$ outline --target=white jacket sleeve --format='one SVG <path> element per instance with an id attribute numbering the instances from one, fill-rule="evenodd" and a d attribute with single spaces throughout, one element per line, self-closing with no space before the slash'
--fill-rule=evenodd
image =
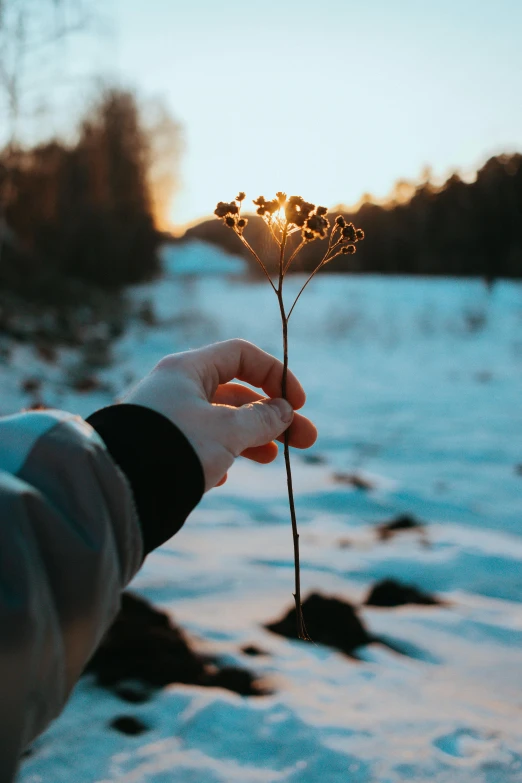
<path id="1" fill-rule="evenodd" d="M 74 684 L 119 609 L 120 593 L 141 565 L 143 553 L 142 536 L 130 485 L 107 451 L 97 433 L 81 419 L 59 411 L 27 412 L 0 419 L 0 783 L 11 781 L 15 775 L 19 756 L 25 746 L 59 714 Z"/>

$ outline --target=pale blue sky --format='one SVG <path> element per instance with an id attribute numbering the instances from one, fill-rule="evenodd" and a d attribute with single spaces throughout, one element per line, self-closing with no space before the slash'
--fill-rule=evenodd
<path id="1" fill-rule="evenodd" d="M 172 219 L 177 225 L 211 213 L 217 200 L 232 198 L 240 188 L 250 197 L 282 189 L 328 205 L 356 202 L 365 190 L 383 198 L 398 177 L 417 178 L 426 164 L 440 177 L 457 166 L 468 172 L 493 152 L 522 150 L 522 0 L 437 0 L 433 2 L 406 0 L 329 0 L 217 2 L 213 0 L 115 0 L 114 64 L 121 79 L 163 99 L 185 128 L 186 149 L 183 165 L 183 188 L 173 206 Z"/>

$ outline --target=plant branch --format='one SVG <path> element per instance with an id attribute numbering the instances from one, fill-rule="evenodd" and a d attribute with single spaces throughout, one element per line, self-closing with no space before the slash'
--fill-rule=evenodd
<path id="1" fill-rule="evenodd" d="M 276 243 L 279 248 L 281 247 L 281 242 L 278 238 L 274 230 L 271 222 L 267 222 L 270 232 Z"/>
<path id="2" fill-rule="evenodd" d="M 328 257 L 328 255 L 336 246 L 340 244 L 340 240 L 334 245 L 328 249 L 325 255 L 320 263 L 310 275 L 300 290 L 293 303 L 287 316 L 288 321 L 297 302 L 304 290 L 307 286 L 311 280 L 316 274 L 324 265 L 328 263 L 336 257 L 341 254 L 341 251 L 336 252 L 333 256 Z"/>
<path id="3" fill-rule="evenodd" d="M 277 290 L 273 283 L 271 278 L 265 266 L 256 252 L 242 235 L 238 233 L 240 239 L 250 252 L 256 260 L 262 269 L 274 291 L 277 295 Z"/>
<path id="4" fill-rule="evenodd" d="M 321 261 L 320 263 L 308 278 L 300 290 L 293 303 L 287 316 L 287 320 L 289 320 L 293 310 L 303 292 L 309 283 L 322 266 L 327 262 Z"/>
<path id="5" fill-rule="evenodd" d="M 288 269 L 295 258 L 301 250 L 305 244 L 305 240 L 303 240 L 297 247 L 292 254 L 288 260 L 284 268 L 283 275 L 285 275 L 288 270 Z"/>

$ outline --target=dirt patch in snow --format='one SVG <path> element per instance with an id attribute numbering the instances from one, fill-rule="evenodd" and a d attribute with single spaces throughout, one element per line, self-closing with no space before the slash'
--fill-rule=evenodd
<path id="1" fill-rule="evenodd" d="M 120 612 L 84 672 L 94 674 L 98 685 L 111 689 L 118 696 L 126 701 L 137 702 L 147 700 L 147 692 L 143 685 L 149 685 L 151 695 L 154 690 L 173 683 L 189 684 L 207 687 L 220 687 L 243 695 L 254 696 L 264 695 L 268 692 L 250 671 L 236 667 L 222 666 L 218 659 L 203 656 L 195 650 L 190 640 L 166 613 L 158 610 L 141 597 L 128 592 L 123 592 Z"/>

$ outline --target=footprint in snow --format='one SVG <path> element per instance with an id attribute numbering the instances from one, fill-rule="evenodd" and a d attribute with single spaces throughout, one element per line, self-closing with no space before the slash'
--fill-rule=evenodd
<path id="1" fill-rule="evenodd" d="M 121 733 L 132 736 L 134 736 L 142 734 L 149 730 L 149 727 L 142 721 L 140 719 L 130 715 L 123 715 L 111 720 L 110 727 Z"/>
<path id="2" fill-rule="evenodd" d="M 482 733 L 482 732 L 466 728 L 461 728 L 437 738 L 433 742 L 434 746 L 447 755 L 455 758 L 466 759 L 475 758 L 486 754 L 496 747 L 497 741 L 494 735 Z"/>

